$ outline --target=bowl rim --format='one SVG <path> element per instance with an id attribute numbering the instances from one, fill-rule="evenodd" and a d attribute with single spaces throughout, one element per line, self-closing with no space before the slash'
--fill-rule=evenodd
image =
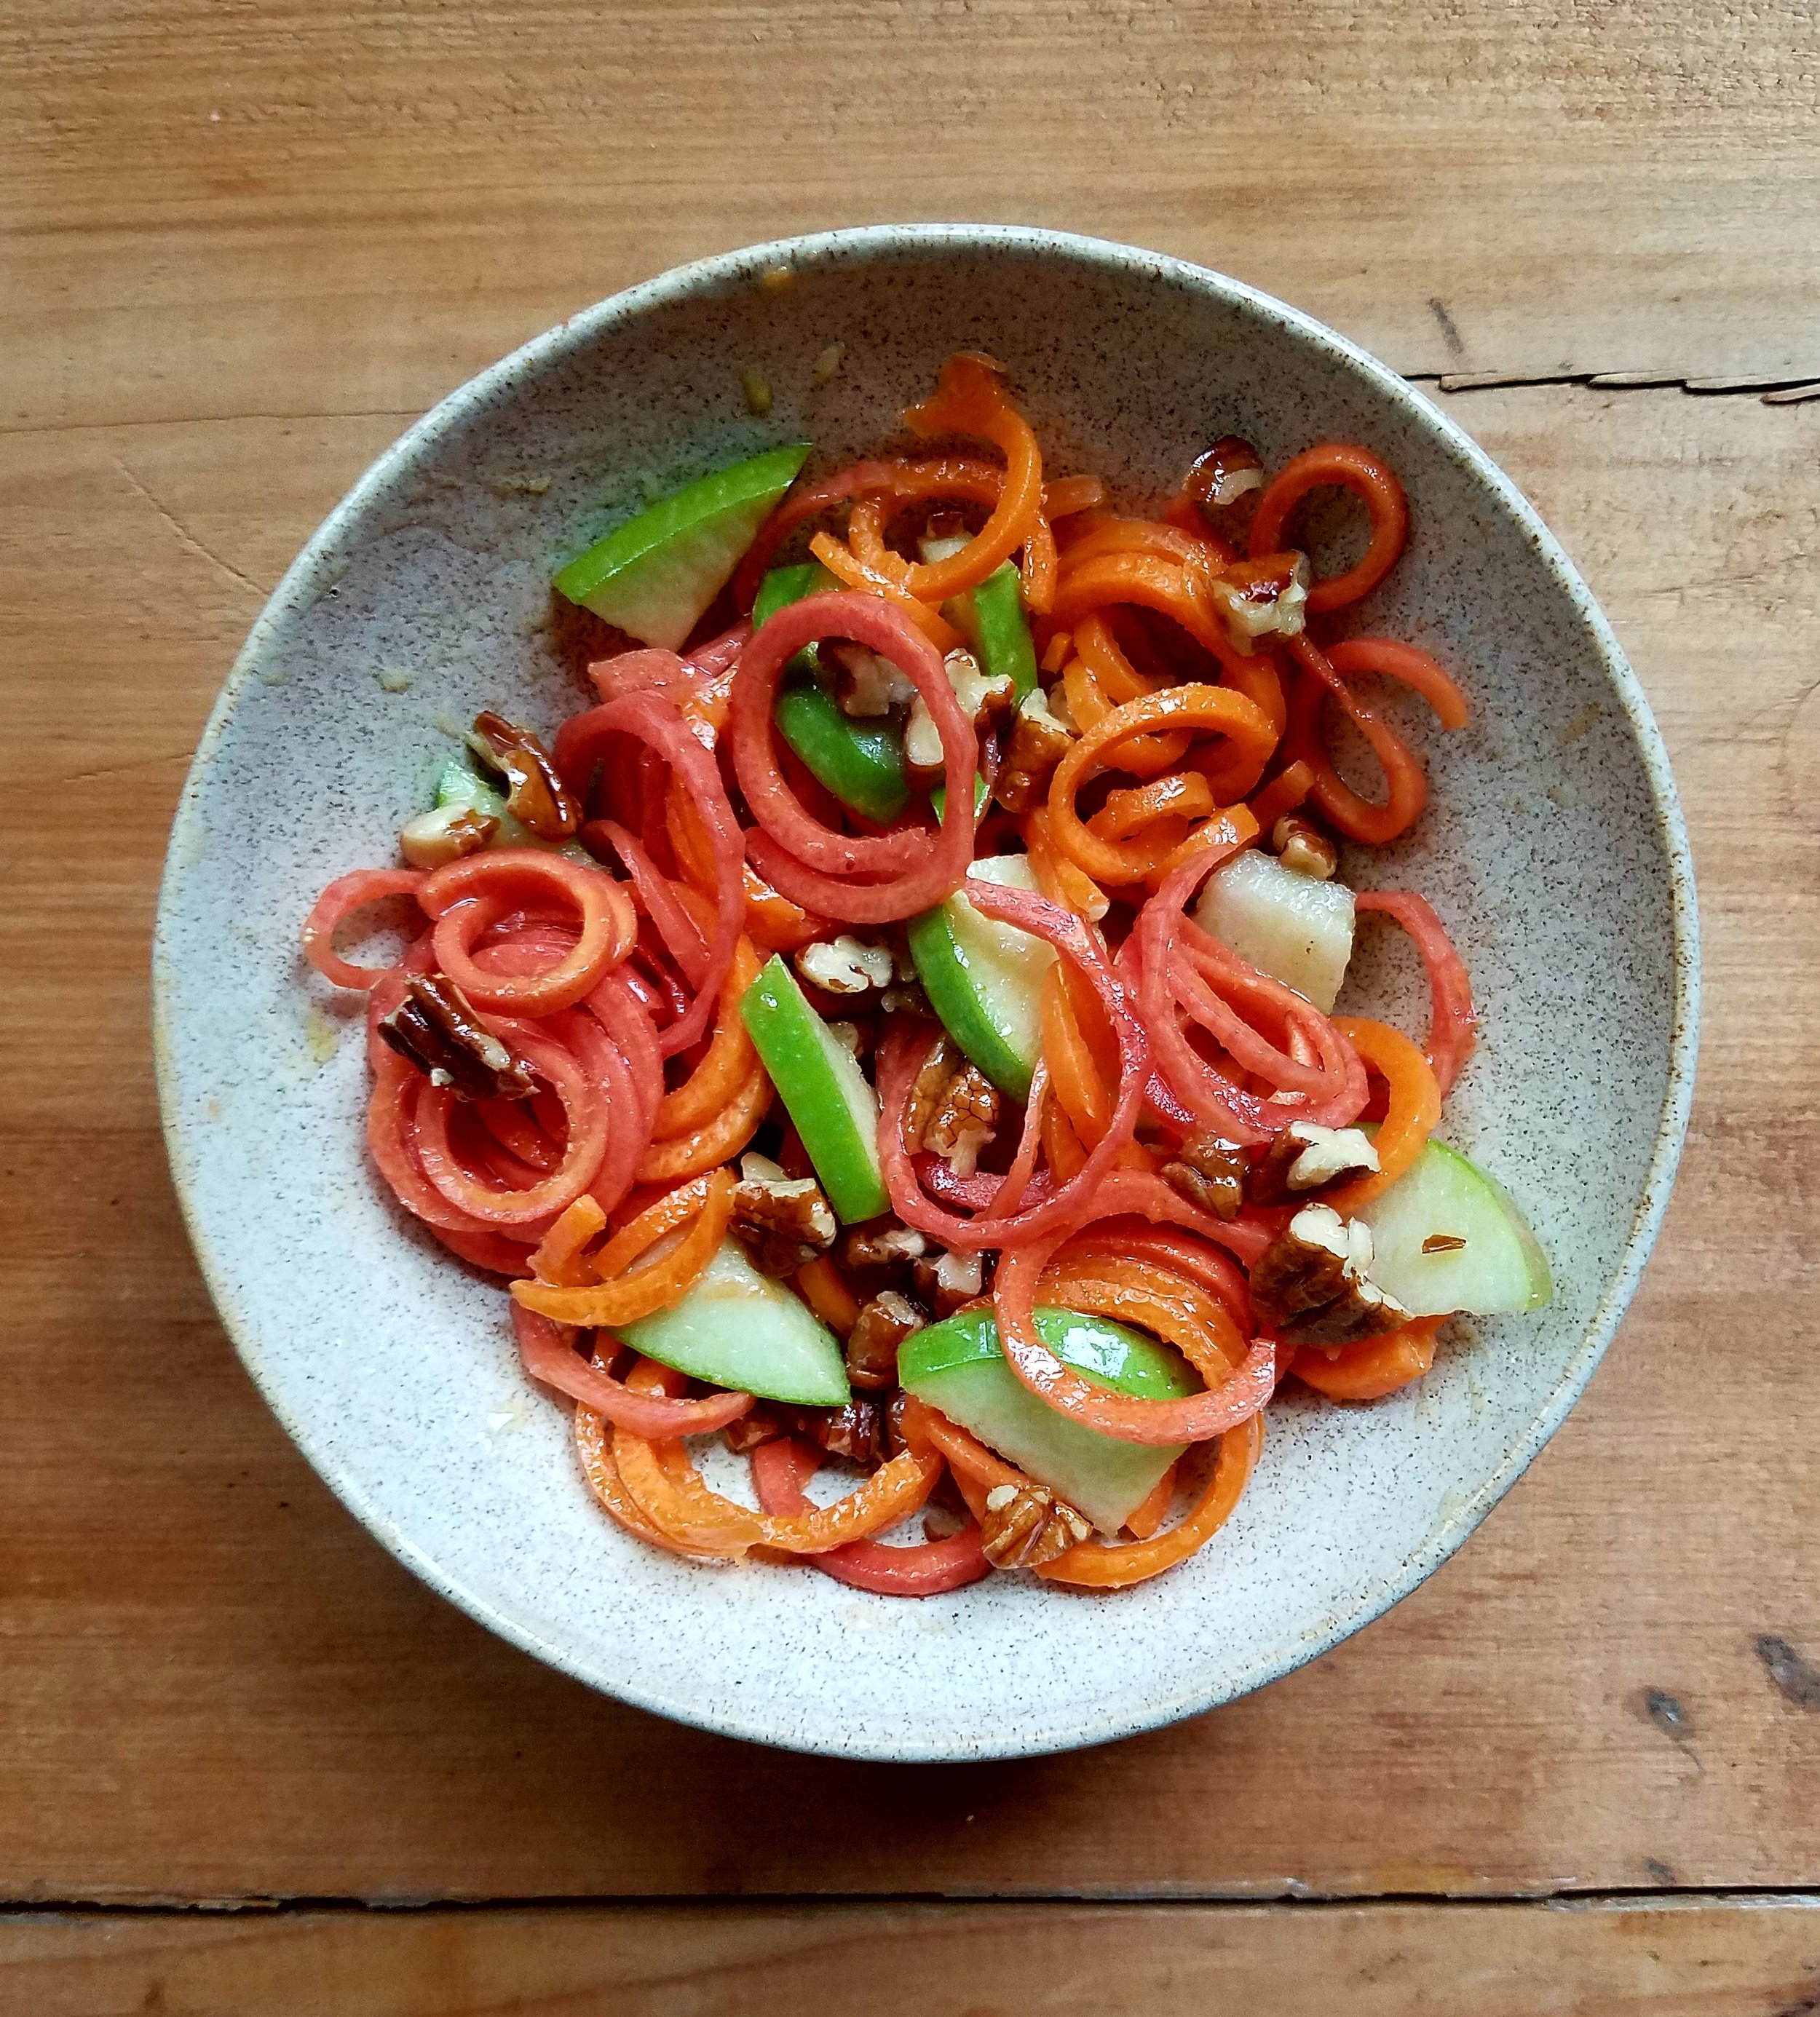
<path id="1" fill-rule="evenodd" d="M 1479 446 L 1418 389 L 1361 348 L 1305 312 L 1216 270 L 1154 251 L 1071 233 L 1012 225 L 925 223 L 857 226 L 765 241 L 688 262 L 578 311 L 450 391 L 379 455 L 325 518 L 273 590 L 229 672 L 200 738 L 173 819 L 153 927 L 151 998 L 155 1078 L 168 1156 L 186 1230 L 214 1305 L 246 1371 L 287 1434 L 336 1497 L 400 1564 L 479 1623 L 543 1663 L 627 1704 L 715 1734 L 809 1754 L 895 1763 L 967 1763 L 1060 1752 L 1122 1738 L 1201 1714 L 1290 1673 L 1362 1629 L 1419 1586 L 1465 1542 L 1551 1438 L 1589 1381 L 1632 1299 L 1662 1224 L 1688 1125 L 1695 1080 L 1700 1005 L 1699 935 L 1692 850 L 1667 750 L 1643 691 L 1599 604 L 1534 507 Z M 585 348 L 601 330 L 689 298 L 723 294 L 778 268 L 835 269 L 905 257 L 998 253 L 1051 258 L 1197 291 L 1328 352 L 1457 457 L 1518 525 L 1587 629 L 1642 762 L 1670 892 L 1673 961 L 1668 1070 L 1650 1160 L 1619 1263 L 1547 1402 L 1492 1473 L 1455 1506 L 1397 1568 L 1291 1643 L 1221 1683 L 1084 1717 L 1071 1730 L 974 1744 L 852 1741 L 840 1730 L 786 1730 L 764 1716 L 678 1705 L 639 1687 L 636 1676 L 608 1683 L 572 1651 L 468 1588 L 389 1519 L 269 1384 L 255 1325 L 240 1308 L 207 1236 L 193 1193 L 171 1041 L 176 962 L 170 935 L 187 868 L 200 857 L 200 803 L 219 743 L 273 635 L 335 557 L 348 526 L 424 448 L 530 372 Z"/>

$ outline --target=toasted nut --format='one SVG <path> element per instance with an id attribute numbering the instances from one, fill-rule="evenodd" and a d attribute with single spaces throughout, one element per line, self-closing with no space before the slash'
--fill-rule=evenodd
<path id="1" fill-rule="evenodd" d="M 1272 830 L 1271 845 L 1286 868 L 1314 880 L 1330 880 L 1336 872 L 1338 863 L 1337 847 L 1327 835 L 1298 814 L 1289 813 L 1279 818 Z"/>
<path id="2" fill-rule="evenodd" d="M 762 1405 L 757 1405 L 727 1426 L 721 1432 L 724 1445 L 734 1455 L 744 1455 L 765 1442 L 775 1439 L 785 1433 L 785 1426 Z"/>
<path id="3" fill-rule="evenodd" d="M 924 1326 L 923 1312 L 908 1298 L 896 1290 L 885 1290 L 864 1304 L 846 1343 L 845 1356 L 850 1379 L 854 1386 L 871 1390 L 895 1385 L 897 1379 L 897 1350 L 902 1341 Z"/>
<path id="4" fill-rule="evenodd" d="M 982 1296 L 985 1286 L 985 1268 L 982 1255 L 979 1252 L 943 1251 L 937 1255 L 919 1259 L 913 1265 L 912 1278 L 920 1300 L 933 1311 L 938 1319 L 949 1315 Z"/>
<path id="5" fill-rule="evenodd" d="M 999 1092 L 977 1067 L 969 1063 L 948 1081 L 933 1118 L 923 1131 L 924 1149 L 947 1160 L 955 1174 L 963 1177 L 973 1174 L 981 1149 L 995 1138 L 1001 1106 Z"/>
<path id="6" fill-rule="evenodd" d="M 875 1401 L 855 1399 L 840 1409 L 800 1408 L 785 1411 L 792 1430 L 826 1452 L 865 1469 L 874 1469 L 885 1460 L 887 1427 L 883 1412 Z"/>
<path id="7" fill-rule="evenodd" d="M 829 648 L 842 674 L 837 693 L 842 711 L 855 718 L 875 718 L 889 714 L 894 707 L 911 702 L 917 693 L 914 682 L 890 660 L 860 645 L 839 643 Z"/>
<path id="8" fill-rule="evenodd" d="M 748 1167 L 735 1189 L 731 1229 L 746 1249 L 760 1272 L 777 1279 L 790 1275 L 831 1246 L 837 1232 L 837 1221 L 820 1187 L 813 1179 L 753 1174 Z M 749 1156 L 748 1165 L 760 1160 Z"/>
<path id="9" fill-rule="evenodd" d="M 933 1010 L 919 981 L 897 981 L 883 990 L 880 998 L 880 1008 L 887 1013 L 906 1014 L 926 1019 L 933 1018 Z"/>
<path id="10" fill-rule="evenodd" d="M 1377 1284 L 1363 1277 L 1349 1279 L 1340 1296 L 1325 1307 L 1293 1320 L 1284 1326 L 1281 1335 L 1286 1343 L 1315 1345 L 1345 1345 L 1394 1330 L 1409 1320 L 1409 1312 Z"/>
<path id="11" fill-rule="evenodd" d="M 499 831 L 500 822 L 495 817 L 468 806 L 439 807 L 417 815 L 406 823 L 399 835 L 400 850 L 406 861 L 415 868 L 430 871 L 486 848 Z"/>
<path id="12" fill-rule="evenodd" d="M 1254 1308 L 1262 1322 L 1289 1344 L 1343 1344 L 1393 1330 L 1408 1319 L 1408 1312 L 1367 1276 L 1374 1252 L 1369 1229 L 1361 1221 L 1344 1221 L 1329 1206 L 1304 1206 L 1253 1268 L 1250 1281 Z"/>
<path id="13" fill-rule="evenodd" d="M 1425 1237 L 1421 1250 L 1425 1255 L 1463 1250 L 1468 1242 L 1464 1236 L 1444 1233 L 1435 1233 Z"/>
<path id="14" fill-rule="evenodd" d="M 1074 738 L 1071 729 L 1057 719 L 1041 687 L 1033 688 L 1020 704 L 1013 723 L 1004 758 L 995 784 L 994 797 L 1007 810 L 1019 814 L 1030 810 L 1045 797 L 1050 778 Z"/>
<path id="15" fill-rule="evenodd" d="M 1184 1142 L 1179 1157 L 1165 1164 L 1161 1174 L 1177 1193 L 1193 1204 L 1226 1221 L 1235 1218 L 1244 1202 L 1245 1165 L 1242 1147 L 1214 1134 L 1197 1132 Z"/>
<path id="16" fill-rule="evenodd" d="M 1197 569 L 1195 579 L 1223 623 L 1234 648 L 1249 655 L 1259 637 L 1299 636 L 1305 626 L 1306 597 L 1311 579 L 1307 556 L 1298 552 L 1284 552 L 1257 559 L 1237 561 L 1217 574 L 1205 568 Z"/>
<path id="17" fill-rule="evenodd" d="M 944 663 L 962 711 L 977 733 L 985 733 L 1009 714 L 1013 705 L 1013 684 L 1008 673 L 991 677 L 984 673 L 970 652 L 959 649 L 948 653 Z M 944 767 L 944 754 L 938 728 L 919 692 L 912 704 L 903 742 L 906 764 L 914 775 L 923 778 L 933 777 Z"/>
<path id="18" fill-rule="evenodd" d="M 1277 1204 L 1320 1192 L 1352 1177 L 1377 1173 L 1380 1167 L 1378 1156 L 1369 1138 L 1358 1128 L 1334 1128 L 1308 1121 L 1292 1121 L 1280 1132 L 1250 1174 L 1248 1189 L 1255 1203 Z"/>
<path id="19" fill-rule="evenodd" d="M 476 716 L 468 745 L 508 779 L 507 807 L 540 839 L 554 842 L 573 835 L 581 823 L 581 809 L 565 789 L 547 750 L 534 732 L 489 709 Z"/>
<path id="20" fill-rule="evenodd" d="M 802 947 L 794 955 L 794 963 L 800 977 L 827 992 L 844 997 L 861 995 L 889 986 L 894 977 L 893 957 L 888 947 L 865 943 L 850 934 L 843 934 L 830 941 L 814 941 Z"/>
<path id="21" fill-rule="evenodd" d="M 449 1089 L 461 1099 L 522 1100 L 535 1087 L 533 1067 L 485 1027 L 472 1005 L 452 980 L 439 972 L 413 976 L 406 982 L 404 999 L 377 1024 L 380 1036 L 396 1052 L 427 1074 L 432 1085 Z"/>
<path id="22" fill-rule="evenodd" d="M 859 1268 L 889 1266 L 921 1258 L 928 1250 L 926 1236 L 889 1215 L 849 1231 L 844 1243 L 842 1257 L 847 1266 Z"/>
<path id="23" fill-rule="evenodd" d="M 952 1041 L 944 1034 L 932 1048 L 913 1082 L 904 1128 L 905 1146 L 912 1153 L 927 1147 L 927 1131 L 939 1110 L 949 1086 L 961 1070 L 964 1059 Z"/>
<path id="24" fill-rule="evenodd" d="M 1243 438 L 1230 435 L 1219 440 L 1191 465 L 1184 487 L 1213 529 L 1226 533 L 1233 530 L 1233 509 L 1243 499 L 1262 491 L 1265 483 L 1262 460 L 1255 448 Z"/>
<path id="25" fill-rule="evenodd" d="M 993 1487 L 986 1496 L 981 1525 L 981 1548 L 996 1568 L 1038 1568 L 1089 1539 L 1093 1529 L 1084 1515 L 1044 1486 L 1003 1484 Z"/>

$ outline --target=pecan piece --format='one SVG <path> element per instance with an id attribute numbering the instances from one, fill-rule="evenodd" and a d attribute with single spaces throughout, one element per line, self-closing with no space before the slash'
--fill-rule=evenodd
<path id="1" fill-rule="evenodd" d="M 735 1455 L 745 1455 L 763 1443 L 775 1439 L 786 1433 L 784 1425 L 764 1406 L 756 1406 L 730 1423 L 721 1432 L 725 1448 Z"/>
<path id="2" fill-rule="evenodd" d="M 963 1060 L 957 1046 L 944 1034 L 933 1046 L 913 1081 L 904 1126 L 905 1147 L 913 1153 L 926 1147 L 927 1130 L 940 1110 L 948 1087 L 961 1070 Z"/>
<path id="3" fill-rule="evenodd" d="M 1348 1344 L 1396 1328 L 1408 1319 L 1408 1312 L 1367 1276 L 1373 1252 L 1370 1229 L 1360 1221 L 1344 1221 L 1329 1206 L 1305 1205 L 1254 1266 L 1250 1280 L 1254 1307 L 1262 1323 L 1287 1343 L 1329 1345 Z"/>
<path id="4" fill-rule="evenodd" d="M 1233 647 L 1242 654 L 1250 655 L 1258 638 L 1299 636 L 1304 628 L 1310 571 L 1306 555 L 1287 551 L 1255 559 L 1236 561 L 1217 574 L 1204 567 L 1197 571 L 1197 580 L 1205 597 L 1222 622 Z"/>
<path id="5" fill-rule="evenodd" d="M 897 1377 L 897 1350 L 902 1340 L 924 1326 L 923 1313 L 910 1299 L 896 1290 L 885 1290 L 864 1304 L 846 1343 L 845 1358 L 850 1379 L 855 1387 L 876 1390 L 895 1384 Z"/>
<path id="6" fill-rule="evenodd" d="M 377 1022 L 379 1034 L 393 1049 L 428 1075 L 432 1084 L 468 1099 L 522 1099 L 530 1095 L 535 1084 L 533 1067 L 485 1027 L 473 1006 L 452 980 L 439 972 L 411 976 L 400 1004 Z"/>
<path id="7" fill-rule="evenodd" d="M 744 1160 L 742 1181 L 735 1189 L 731 1229 L 745 1247 L 760 1272 L 775 1278 L 791 1275 L 831 1246 L 838 1230 L 836 1218 L 819 1185 L 812 1178 L 790 1178 L 761 1157 L 753 1156 Z"/>
<path id="8" fill-rule="evenodd" d="M 1009 715 L 1014 704 L 1013 684 L 1009 674 L 987 675 L 970 651 L 962 649 L 948 653 L 944 663 L 962 712 L 977 733 L 986 733 Z M 919 781 L 933 781 L 944 767 L 945 759 L 939 731 L 920 692 L 912 702 L 906 723 L 903 744 L 906 767 Z"/>
<path id="9" fill-rule="evenodd" d="M 825 1452 L 864 1469 L 874 1469 L 884 1461 L 887 1452 L 887 1426 L 884 1412 L 875 1401 L 858 1398 L 840 1409 L 803 1408 L 785 1410 L 793 1431 Z"/>
<path id="10" fill-rule="evenodd" d="M 1336 874 L 1338 864 L 1337 848 L 1330 837 L 1300 814 L 1289 813 L 1280 817 L 1273 829 L 1270 844 L 1286 868 L 1316 881 L 1328 881 Z"/>
<path id="11" fill-rule="evenodd" d="M 499 831 L 500 822 L 496 817 L 471 807 L 452 806 L 432 809 L 407 821 L 399 835 L 401 853 L 413 867 L 429 871 L 486 848 Z"/>
<path id="12" fill-rule="evenodd" d="M 1056 718 L 1042 689 L 1035 687 L 1020 705 L 1012 727 L 1002 763 L 995 782 L 994 796 L 1000 805 L 1015 814 L 1024 813 L 1044 800 L 1051 777 L 1074 738 L 1072 730 Z"/>
<path id="13" fill-rule="evenodd" d="M 1349 1277 L 1340 1296 L 1326 1307 L 1290 1322 L 1280 1333 L 1284 1343 L 1340 1347 L 1394 1330 L 1409 1320 L 1409 1312 L 1368 1277 Z"/>
<path id="14" fill-rule="evenodd" d="M 803 980 L 832 994 L 843 997 L 861 996 L 890 984 L 894 976 L 894 958 L 888 946 L 867 944 L 850 934 L 842 934 L 830 941 L 814 941 L 800 949 L 793 957 L 797 972 Z"/>
<path id="15" fill-rule="evenodd" d="M 848 1231 L 841 1255 L 847 1266 L 861 1268 L 891 1266 L 920 1259 L 928 1250 L 926 1236 L 888 1215 Z"/>
<path id="16" fill-rule="evenodd" d="M 982 1550 L 996 1568 L 1036 1568 L 1052 1561 L 1090 1538 L 1092 1528 L 1085 1516 L 1044 1486 L 1003 1484 L 993 1487 L 987 1495 L 980 1525 Z"/>
<path id="17" fill-rule="evenodd" d="M 580 824 L 582 810 L 562 783 L 547 752 L 535 733 L 489 709 L 476 716 L 468 746 L 508 780 L 507 805 L 511 811 L 539 838 L 555 842 L 573 835 Z"/>
<path id="18" fill-rule="evenodd" d="M 1183 487 L 1212 529 L 1230 536 L 1239 529 L 1234 508 L 1248 497 L 1251 501 L 1246 516 L 1255 511 L 1256 495 L 1266 486 L 1262 461 L 1256 449 L 1245 438 L 1232 435 L 1218 440 L 1191 465 Z"/>
<path id="19" fill-rule="evenodd" d="M 1380 1160 L 1370 1138 L 1358 1128 L 1333 1128 L 1309 1121 L 1292 1121 L 1277 1135 L 1251 1174 L 1248 1189 L 1254 1202 L 1276 1205 L 1300 1197 L 1313 1197 L 1329 1187 L 1353 1177 L 1378 1172 Z"/>
<path id="20" fill-rule="evenodd" d="M 944 1157 L 956 1175 L 965 1177 L 973 1174 L 980 1150 L 995 1138 L 1000 1112 L 1000 1097 L 995 1088 L 976 1066 L 968 1064 L 954 1075 L 944 1088 L 933 1115 L 923 1131 L 923 1146 L 930 1153 Z"/>
<path id="21" fill-rule="evenodd" d="M 1165 1164 L 1160 1174 L 1185 1200 L 1226 1221 L 1235 1218 L 1244 1201 L 1245 1164 L 1241 1146 L 1212 1133 L 1197 1132 L 1185 1140 L 1179 1158 Z"/>
<path id="22" fill-rule="evenodd" d="M 917 1261 L 913 1265 L 912 1278 L 919 1298 L 941 1319 L 980 1298 L 985 1292 L 985 1265 L 983 1255 L 977 1252 L 944 1251 Z"/>

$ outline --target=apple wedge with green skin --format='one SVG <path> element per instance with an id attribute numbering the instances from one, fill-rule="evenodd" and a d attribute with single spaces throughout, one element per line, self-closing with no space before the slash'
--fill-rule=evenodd
<path id="1" fill-rule="evenodd" d="M 959 1048 L 996 1086 L 1020 1101 L 1026 1099 L 1041 1046 L 1041 997 L 1045 974 L 1056 957 L 1053 947 L 1018 929 L 984 918 L 966 900 L 963 889 L 909 922 L 907 935 L 913 959 L 931 1005 Z M 974 861 L 969 876 L 1031 891 L 1037 886 L 1026 855 L 1006 855 Z"/>
<path id="2" fill-rule="evenodd" d="M 1370 1277 L 1415 1315 L 1515 1313 L 1534 1310 L 1548 1303 L 1553 1294 L 1549 1263 L 1522 1214 L 1501 1184 L 1456 1149 L 1431 1139 L 1411 1169 L 1356 1214 L 1371 1231 L 1374 1248 Z"/>
<path id="3" fill-rule="evenodd" d="M 1002 1356 L 994 1313 L 988 1308 L 956 1315 L 913 1333 L 899 1347 L 898 1374 L 905 1388 L 1052 1489 L 1107 1533 L 1116 1533 L 1186 1447 L 1139 1445 L 1119 1441 L 1071 1420 L 1032 1395 L 1018 1380 Z M 1095 1383 L 1118 1393 L 1147 1398 L 1172 1398 L 1196 1392 L 1200 1383 L 1175 1352 L 1113 1321 L 1053 1308 L 1039 1308 L 1035 1315 L 1037 1334 L 1063 1362 Z"/>
<path id="4" fill-rule="evenodd" d="M 851 1397 L 840 1344 L 792 1290 L 758 1272 L 737 1240 L 730 1237 L 722 1243 L 704 1271 L 676 1304 L 620 1327 L 616 1335 L 636 1351 L 695 1378 L 764 1398 L 806 1405 L 843 1406 Z"/>
<path id="5" fill-rule="evenodd" d="M 812 1008 L 781 956 L 774 955 L 741 998 L 740 1013 L 755 1048 L 796 1128 L 833 1211 L 843 1223 L 858 1223 L 879 1216 L 890 1209 L 877 1149 L 879 1110 L 876 1096 L 854 1057 Z"/>
<path id="6" fill-rule="evenodd" d="M 731 575 L 759 529 L 793 482 L 810 451 L 810 444 L 795 444 L 774 449 L 703 478 L 667 496 L 590 547 L 555 575 L 554 585 L 562 594 L 647 644 L 673 650 L 680 647 Z"/>
<path id="7" fill-rule="evenodd" d="M 1013 705 L 1021 702 L 1036 684 L 1038 669 L 1033 640 L 1023 604 L 1020 575 L 1014 563 L 1004 561 L 985 580 L 943 604 L 943 613 L 966 637 L 980 666 L 989 678 L 1008 677 L 1012 680 Z M 930 564 L 953 557 L 970 543 L 967 536 L 946 535 L 922 539 L 919 549 L 922 558 Z"/>
<path id="8" fill-rule="evenodd" d="M 779 733 L 819 783 L 844 803 L 878 825 L 887 825 L 903 811 L 910 796 L 900 727 L 892 722 L 858 720 L 845 714 L 823 682 L 818 649 L 811 644 L 792 656 L 775 703 L 775 717 Z M 771 570 L 764 578 L 752 612 L 755 630 L 786 604 L 839 583 L 818 562 Z"/>

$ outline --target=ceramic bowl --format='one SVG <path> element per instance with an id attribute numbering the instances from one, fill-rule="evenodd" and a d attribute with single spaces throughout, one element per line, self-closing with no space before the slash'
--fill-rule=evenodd
<path id="1" fill-rule="evenodd" d="M 204 733 L 175 821 L 157 926 L 155 990 L 161 1096 L 175 1175 L 214 1299 L 252 1376 L 316 1469 L 380 1540 L 433 1586 L 517 1645 L 615 1697 L 709 1729 L 805 1751 L 901 1760 L 986 1759 L 1089 1745 L 1208 1709 L 1312 1659 L 1410 1592 L 1466 1537 L 1558 1427 L 1614 1333 L 1660 1221 L 1688 1107 L 1697 990 L 1692 873 L 1669 768 L 1641 691 L 1587 590 L 1511 482 L 1418 391 L 1307 316 L 1212 272 L 1115 245 L 1018 229 L 867 229 L 766 246 L 689 265 L 576 316 L 445 399 L 369 471 L 312 539 L 256 623 Z M 499 1286 L 457 1264 L 396 1211 L 363 1159 L 359 1010 L 302 966 L 298 928 L 320 886 L 353 866 L 386 863 L 460 725 L 494 702 L 552 726 L 587 697 L 556 650 L 550 572 L 655 483 L 666 488 L 781 440 L 813 438 L 822 467 L 868 451 L 961 346 L 1004 359 L 1054 469 L 1103 471 L 1128 499 L 1157 500 L 1213 438 L 1241 432 L 1273 463 L 1325 436 L 1359 439 L 1390 457 L 1411 496 L 1414 536 L 1363 623 L 1426 646 L 1459 672 L 1475 725 L 1451 738 L 1418 724 L 1432 768 L 1432 805 L 1414 836 L 1370 864 L 1370 879 L 1428 892 L 1461 946 L 1483 1008 L 1484 1041 L 1447 1110 L 1446 1134 L 1504 1176 L 1553 1258 L 1556 1300 L 1540 1315 L 1472 1324 L 1416 1389 L 1377 1405 L 1342 1407 L 1285 1395 L 1250 1490 L 1216 1543 L 1178 1571 L 1125 1593 L 1078 1596 L 1013 1575 L 921 1603 L 857 1593 L 807 1568 L 686 1564 L 633 1543 L 590 1504 L 572 1455 L 568 1412 L 522 1378 Z M 1425 1006 L 1387 927 L 1376 929 L 1354 990 L 1421 1030 Z M 741 393 L 746 366 L 767 377 L 775 405 L 755 418 Z"/>

